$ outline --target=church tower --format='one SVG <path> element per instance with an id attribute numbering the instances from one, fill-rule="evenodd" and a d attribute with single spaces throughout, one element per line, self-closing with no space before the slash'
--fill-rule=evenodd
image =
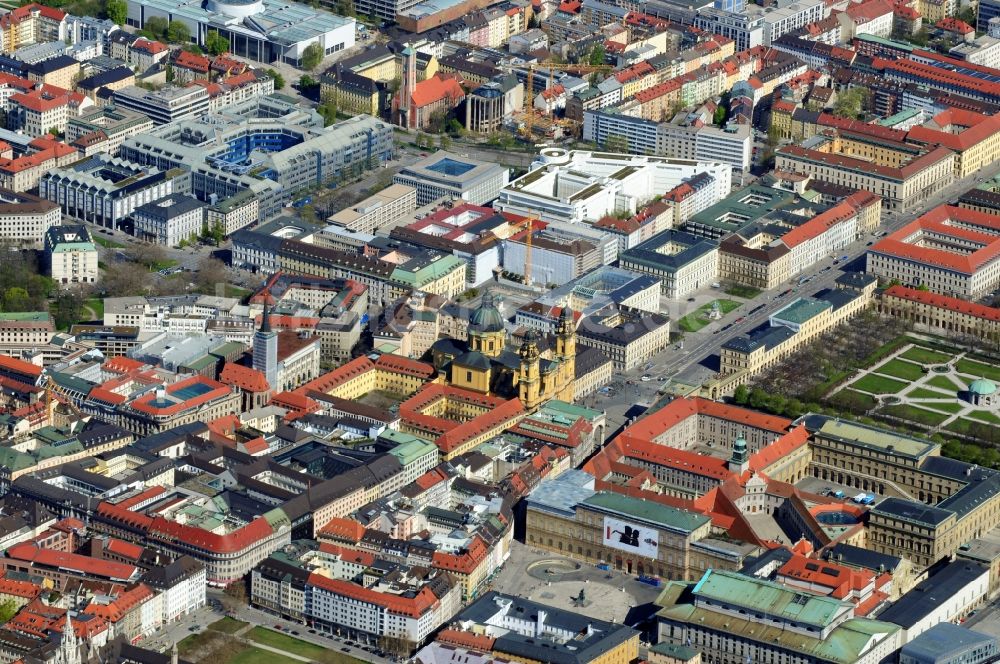
<path id="1" fill-rule="evenodd" d="M 278 334 L 271 329 L 270 318 L 270 312 L 267 304 L 265 303 L 261 326 L 254 336 L 253 343 L 252 367 L 264 374 L 273 394 L 278 392 L 277 377 Z"/>
<path id="2" fill-rule="evenodd" d="M 529 410 L 533 410 L 540 404 L 541 398 L 540 355 L 537 343 L 537 334 L 534 330 L 529 328 L 524 337 L 524 341 L 519 351 L 520 359 L 519 380 L 518 378 L 519 397 L 524 407 Z"/>
<path id="3" fill-rule="evenodd" d="M 746 439 L 742 435 L 734 441 L 732 454 L 728 463 L 728 467 L 731 472 L 741 474 L 749 468 L 749 453 Z"/>
<path id="4" fill-rule="evenodd" d="M 469 320 L 468 335 L 469 349 L 492 358 L 499 356 L 504 349 L 506 332 L 503 317 L 496 305 L 494 298 L 488 291 L 483 297 L 479 307 L 472 312 Z"/>
<path id="5" fill-rule="evenodd" d="M 72 623 L 69 611 L 67 611 L 60 644 L 60 649 L 59 658 L 62 664 L 80 664 L 80 659 L 79 644 Z"/>
<path id="6" fill-rule="evenodd" d="M 556 328 L 556 357 L 559 361 L 556 397 L 564 401 L 573 402 L 575 395 L 574 385 L 575 381 L 575 320 L 573 312 L 568 306 L 563 306 Z"/>
<path id="7" fill-rule="evenodd" d="M 416 62 L 417 58 L 415 49 L 407 42 L 402 52 L 402 71 L 399 110 L 400 114 L 399 125 L 405 128 L 414 128 L 414 112 L 411 108 L 413 95 L 416 87 L 417 69 Z"/>

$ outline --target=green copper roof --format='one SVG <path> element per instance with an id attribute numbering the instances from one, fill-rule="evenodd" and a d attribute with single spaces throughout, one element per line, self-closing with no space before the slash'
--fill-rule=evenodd
<path id="1" fill-rule="evenodd" d="M 611 492 L 599 492 L 582 501 L 582 504 L 629 518 L 638 519 L 670 529 L 689 533 L 706 524 L 710 521 L 709 517 L 663 505 L 657 502 L 638 499 Z"/>
<path id="2" fill-rule="evenodd" d="M 796 324 L 802 324 L 810 320 L 824 311 L 831 308 L 832 304 L 827 301 L 816 300 L 812 298 L 799 298 L 774 314 L 773 313 L 772 318 L 786 321 Z"/>
<path id="3" fill-rule="evenodd" d="M 988 396 L 996 393 L 998 387 L 994 383 L 984 378 L 980 378 L 970 383 L 968 390 L 970 393 L 981 396 Z"/>

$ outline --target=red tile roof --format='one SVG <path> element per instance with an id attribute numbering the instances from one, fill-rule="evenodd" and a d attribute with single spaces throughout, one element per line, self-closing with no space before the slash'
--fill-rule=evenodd
<path id="1" fill-rule="evenodd" d="M 321 552 L 334 555 L 346 562 L 354 563 L 365 567 L 373 565 L 376 560 L 375 555 L 371 552 L 335 544 L 328 542 L 321 542 L 318 547 Z"/>
<path id="2" fill-rule="evenodd" d="M 364 526 L 353 519 L 336 517 L 332 519 L 319 529 L 318 534 L 319 539 L 331 539 L 337 541 L 343 541 L 355 544 L 359 542 L 364 535 L 366 530 Z"/>
<path id="3" fill-rule="evenodd" d="M 411 95 L 412 104 L 417 109 L 449 98 L 452 104 L 456 104 L 464 98 L 465 94 L 458 82 L 453 78 L 446 78 L 436 75 L 417 83 Z"/>
<path id="4" fill-rule="evenodd" d="M 975 32 L 975 29 L 967 23 L 955 17 L 947 17 L 938 21 L 934 26 L 943 30 L 961 35 L 967 35 Z"/>
<path id="5" fill-rule="evenodd" d="M 476 634 L 469 632 L 446 628 L 440 631 L 435 638 L 436 641 L 477 651 L 484 654 L 491 653 L 495 639 L 482 634 Z"/>
<path id="6" fill-rule="evenodd" d="M 98 507 L 98 513 L 105 518 L 124 523 L 145 531 L 149 540 L 166 542 L 183 541 L 187 545 L 199 548 L 216 554 L 242 552 L 254 546 L 261 540 L 271 536 L 274 531 L 265 518 L 256 518 L 243 526 L 225 534 L 214 533 L 197 527 L 170 521 L 159 515 L 154 517 L 131 511 L 119 505 L 102 502 Z"/>
<path id="7" fill-rule="evenodd" d="M 115 538 L 110 538 L 105 549 L 117 555 L 137 561 L 141 557 L 143 550 L 141 546 Z"/>
<path id="8" fill-rule="evenodd" d="M 413 597 L 406 597 L 393 594 L 380 592 L 346 581 L 338 579 L 331 579 L 315 573 L 309 576 L 308 583 L 315 588 L 323 590 L 364 603 L 381 607 L 390 613 L 415 618 L 419 618 L 435 608 L 440 603 L 429 587 L 425 586 Z"/>
<path id="9" fill-rule="evenodd" d="M 264 392 L 269 391 L 270 387 L 264 374 L 258 370 L 238 364 L 227 362 L 222 371 L 219 378 L 220 382 L 226 385 L 232 385 L 237 387 L 242 390 L 249 392 Z"/>
<path id="10" fill-rule="evenodd" d="M 207 57 L 181 50 L 176 55 L 174 59 L 174 66 L 179 67 L 206 74 L 208 73 L 210 66 L 210 61 Z"/>
<path id="11" fill-rule="evenodd" d="M 857 213 L 854 207 L 846 202 L 842 202 L 813 217 L 803 224 L 794 228 L 781 237 L 781 242 L 791 249 L 809 240 L 816 238 L 834 227 L 855 217 Z"/>
<path id="12" fill-rule="evenodd" d="M 870 248 L 871 252 L 928 265 L 932 265 L 971 275 L 1000 255 L 1000 217 L 968 209 L 943 205 L 933 209 L 880 241 Z M 977 250 L 962 254 L 942 249 L 919 246 L 913 236 L 926 234 L 954 238 L 965 247 L 978 246 Z M 977 226 L 984 230 L 973 230 Z"/>
<path id="13" fill-rule="evenodd" d="M 167 51 L 168 47 L 164 44 L 158 41 L 153 41 L 140 37 L 132 44 L 131 49 L 145 52 L 154 55 Z"/>
<path id="14" fill-rule="evenodd" d="M 48 549 L 39 548 L 36 544 L 29 542 L 23 542 L 7 549 L 6 553 L 7 557 L 44 567 L 73 571 L 90 576 L 102 577 L 114 580 L 128 581 L 138 574 L 138 568 L 132 565 L 110 561 L 96 559 L 87 556 Z"/>
<path id="15" fill-rule="evenodd" d="M 1000 322 L 1000 308 L 990 307 L 961 299 L 937 294 L 929 291 L 920 290 L 900 285 L 893 285 L 883 293 L 883 298 L 892 297 L 903 299 L 934 307 L 948 310 L 986 320 Z"/>
<path id="16" fill-rule="evenodd" d="M 30 377 L 34 380 L 41 376 L 42 369 L 35 365 L 16 358 L 11 357 L 7 355 L 0 354 L 0 369 Z"/>
<path id="17" fill-rule="evenodd" d="M 845 11 L 847 15 L 857 24 L 862 24 L 893 12 L 892 5 L 886 0 L 866 0 L 859 3 L 849 3 Z"/>
<path id="18" fill-rule="evenodd" d="M 32 599 L 38 596 L 42 591 L 42 587 L 32 582 L 7 578 L 5 576 L 0 578 L 0 596 L 11 596 Z"/>

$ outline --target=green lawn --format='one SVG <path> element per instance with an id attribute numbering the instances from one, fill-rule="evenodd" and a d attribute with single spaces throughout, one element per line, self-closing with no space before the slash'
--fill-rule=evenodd
<path id="1" fill-rule="evenodd" d="M 259 648 L 253 647 L 248 647 L 229 660 L 229 664 L 304 664 L 301 660 L 285 657 L 277 653 Z"/>
<path id="2" fill-rule="evenodd" d="M 695 311 L 681 318 L 678 323 L 681 329 L 688 332 L 695 332 L 712 322 L 708 315 L 712 308 L 713 302 L 711 302 L 700 307 Z M 721 299 L 713 301 L 718 302 L 720 312 L 724 315 L 741 306 L 741 303 L 730 300 Z"/>
<path id="3" fill-rule="evenodd" d="M 869 411 L 876 406 L 876 402 L 874 398 L 867 394 L 850 389 L 843 389 L 834 394 L 830 399 L 831 404 L 845 408 Z"/>
<path id="4" fill-rule="evenodd" d="M 918 387 L 905 394 L 905 396 L 915 399 L 936 399 L 954 397 L 955 395 L 954 391 L 947 393 Z"/>
<path id="5" fill-rule="evenodd" d="M 117 249 L 122 248 L 126 245 L 121 244 L 105 238 L 96 235 L 92 235 L 93 240 L 99 245 L 105 248 L 112 249 Z"/>
<path id="6" fill-rule="evenodd" d="M 986 411 L 971 411 L 965 416 L 986 423 L 1000 425 L 1000 417 Z"/>
<path id="7" fill-rule="evenodd" d="M 928 426 L 937 426 L 950 416 L 947 414 L 934 412 L 908 405 L 900 404 L 901 405 L 886 406 L 882 408 L 880 412 L 889 415 Z"/>
<path id="8" fill-rule="evenodd" d="M 89 308 L 94 314 L 94 319 L 96 320 L 103 321 L 104 311 L 104 300 L 100 298 L 91 298 L 84 301 L 84 306 Z"/>
<path id="9" fill-rule="evenodd" d="M 178 261 L 175 259 L 164 259 L 164 260 L 155 262 L 150 265 L 150 271 L 159 271 L 168 269 L 174 267 L 178 266 Z"/>
<path id="10" fill-rule="evenodd" d="M 879 373 L 903 379 L 909 381 L 915 381 L 924 375 L 920 365 L 898 359 L 894 359 L 874 370 Z"/>
<path id="11" fill-rule="evenodd" d="M 952 379 L 944 375 L 934 375 L 926 380 L 925 384 L 930 386 L 939 388 L 953 393 L 957 392 L 959 388 Z"/>
<path id="12" fill-rule="evenodd" d="M 953 402 L 922 402 L 915 404 L 920 407 L 946 413 L 953 414 L 960 412 L 965 406 L 964 404 L 955 401 Z"/>
<path id="13" fill-rule="evenodd" d="M 944 428 L 950 431 L 965 435 L 975 435 L 975 428 L 990 428 L 989 424 L 982 422 L 965 418 L 959 418 L 949 424 Z"/>
<path id="14" fill-rule="evenodd" d="M 896 394 L 906 387 L 908 383 L 877 375 L 869 374 L 851 384 L 851 387 L 858 390 L 875 394 Z"/>
<path id="15" fill-rule="evenodd" d="M 931 364 L 935 365 L 947 363 L 953 357 L 944 353 L 917 346 L 916 346 L 901 354 L 899 357 L 923 364 Z"/>
<path id="16" fill-rule="evenodd" d="M 312 660 L 321 664 L 354 664 L 360 661 L 341 653 L 327 649 L 287 635 L 262 627 L 255 627 L 243 635 L 252 641 Z M 248 664 L 236 662 L 236 664 Z M 249 664 L 257 664 L 255 661 Z"/>
<path id="17" fill-rule="evenodd" d="M 745 285 L 733 284 L 725 288 L 724 292 L 729 295 L 740 297 L 746 299 L 752 299 L 762 293 L 759 289 Z"/>
<path id="18" fill-rule="evenodd" d="M 956 368 L 959 372 L 973 376 L 977 378 L 984 377 L 994 381 L 1000 381 L 1000 366 L 989 365 L 965 359 L 961 359 L 956 364 Z"/>
<path id="19" fill-rule="evenodd" d="M 237 632 L 248 625 L 248 623 L 231 618 L 227 616 L 208 626 L 208 629 L 228 634 L 233 634 Z"/>

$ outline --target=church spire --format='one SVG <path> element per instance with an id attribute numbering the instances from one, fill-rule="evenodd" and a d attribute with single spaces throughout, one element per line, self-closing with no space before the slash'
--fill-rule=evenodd
<path id="1" fill-rule="evenodd" d="M 267 302 L 265 302 L 264 307 L 260 332 L 268 333 L 271 332 L 270 313 L 269 307 Z"/>

